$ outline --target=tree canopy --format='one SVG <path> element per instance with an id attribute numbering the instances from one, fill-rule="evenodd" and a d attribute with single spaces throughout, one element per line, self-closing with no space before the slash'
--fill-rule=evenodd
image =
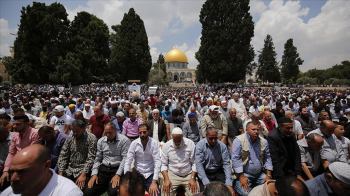
<path id="1" fill-rule="evenodd" d="M 195 57 L 199 61 L 199 65 L 197 67 L 196 77 L 198 82 L 236 82 L 245 78 L 246 71 L 255 56 L 253 47 L 250 43 L 252 38 L 254 35 L 254 24 L 250 13 L 249 0 L 207 0 L 202 7 L 199 20 L 202 25 L 202 30 L 201 45 Z"/>
<path id="2" fill-rule="evenodd" d="M 11 60 L 5 63 L 6 68 L 15 81 L 23 83 L 50 83 L 49 75 L 57 71 L 56 68 L 60 58 L 66 56 L 69 42 L 68 35 L 70 21 L 68 20 L 66 10 L 62 4 L 55 2 L 48 6 L 44 3 L 34 2 L 32 6 L 22 7 L 20 23 L 17 36 L 14 43 L 14 58 Z"/>
<path id="3" fill-rule="evenodd" d="M 316 78 L 319 80 L 318 83 L 323 84 L 331 84 L 335 81 L 336 84 L 340 83 L 345 84 L 350 83 L 350 82 L 343 82 L 346 81 L 341 79 L 345 79 L 349 81 L 350 81 L 350 74 L 349 76 L 350 70 L 350 61 L 342 61 L 341 64 L 337 64 L 332 66 L 331 68 L 325 69 L 311 69 L 304 73 L 299 74 L 299 77 L 303 77 Z M 340 80 L 335 80 L 335 79 L 339 79 Z"/>
<path id="4" fill-rule="evenodd" d="M 279 82 L 281 81 L 280 74 L 278 66 L 278 63 L 276 59 L 277 54 L 275 51 L 275 49 L 273 41 L 271 35 L 268 34 L 265 39 L 264 42 L 264 47 L 259 51 L 258 60 L 258 67 L 257 74 L 258 78 L 262 80 L 264 82 L 268 81 L 269 82 Z"/>
<path id="5" fill-rule="evenodd" d="M 281 68 L 281 74 L 284 80 L 288 80 L 293 79 L 291 80 L 296 81 L 297 77 L 300 72 L 299 67 L 304 61 L 299 57 L 299 53 L 297 51 L 297 46 L 296 48 L 293 44 L 293 39 L 288 39 L 284 46 L 284 52 L 282 57 Z"/>
<path id="6" fill-rule="evenodd" d="M 81 84 L 95 82 L 104 82 L 111 79 L 108 77 L 110 72 L 108 71 L 107 62 L 110 55 L 109 42 L 109 33 L 108 26 L 100 19 L 93 15 L 83 11 L 77 14 L 70 27 L 70 49 L 66 56 L 61 58 L 57 67 L 57 72 L 51 75 L 51 81 L 77 84 Z"/>
<path id="7" fill-rule="evenodd" d="M 125 82 L 131 79 L 141 80 L 142 83 L 148 81 L 148 74 L 152 66 L 152 61 L 150 53 L 150 48 L 148 44 L 148 39 L 143 20 L 142 20 L 138 14 L 136 14 L 133 8 L 130 8 L 129 12 L 124 14 L 124 16 L 121 22 L 120 26 L 114 26 L 113 30 L 116 31 L 115 39 L 115 43 L 112 42 L 110 63 L 109 64 L 109 69 L 113 71 L 113 75 L 118 82 Z"/>

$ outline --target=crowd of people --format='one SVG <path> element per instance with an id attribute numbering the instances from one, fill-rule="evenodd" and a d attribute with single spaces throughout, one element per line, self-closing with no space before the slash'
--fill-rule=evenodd
<path id="1" fill-rule="evenodd" d="M 104 86 L 80 86 L 80 93 L 74 94 L 63 86 L 42 86 L 13 88 L 0 99 L 2 106 L 0 110 L 0 187 L 1 195 L 101 195 L 106 193 L 110 195 L 162 195 L 286 195 L 350 195 L 350 127 L 348 121 L 350 117 L 350 90 L 323 90 L 254 88 L 243 89 L 230 86 L 215 86 L 205 85 L 184 89 L 163 88 L 151 94 L 143 87 L 140 94 L 128 91 L 123 85 Z"/>

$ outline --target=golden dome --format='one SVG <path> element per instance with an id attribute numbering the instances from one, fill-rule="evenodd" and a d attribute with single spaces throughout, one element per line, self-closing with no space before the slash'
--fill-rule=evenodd
<path id="1" fill-rule="evenodd" d="M 175 48 L 171 50 L 166 54 L 165 59 L 165 63 L 170 62 L 183 62 L 188 63 L 187 57 L 186 56 L 184 52 L 179 49 Z"/>

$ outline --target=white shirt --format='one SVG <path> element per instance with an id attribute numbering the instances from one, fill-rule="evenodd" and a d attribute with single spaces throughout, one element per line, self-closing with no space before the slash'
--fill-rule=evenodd
<path id="1" fill-rule="evenodd" d="M 179 176 L 185 176 L 189 174 L 193 171 L 197 172 L 196 171 L 195 156 L 195 145 L 193 141 L 189 139 L 185 138 L 183 138 L 183 144 L 182 142 L 180 149 L 176 148 L 173 142 L 173 140 L 171 140 L 164 144 L 161 154 L 161 160 L 162 164 L 161 167 L 161 171 L 166 171 L 168 170 Z"/>
<path id="2" fill-rule="evenodd" d="M 84 108 L 83 115 L 85 119 L 90 119 L 90 117 L 94 115 L 94 111 L 90 108 L 91 109 L 87 112 Z"/>
<path id="3" fill-rule="evenodd" d="M 60 117 L 54 116 L 53 116 L 50 121 L 50 125 L 54 125 L 54 130 L 58 130 L 62 133 L 63 133 L 65 129 L 65 125 L 72 125 L 72 124 L 74 120 L 69 116 L 65 114 Z"/>
<path id="4" fill-rule="evenodd" d="M 83 196 L 83 193 L 75 183 L 67 178 L 57 175 L 51 168 L 50 171 L 53 174 L 50 180 L 46 186 L 41 192 L 38 196 Z M 4 190 L 1 194 L 1 196 L 19 196 L 22 194 L 14 194 L 11 186 Z"/>
<path id="5" fill-rule="evenodd" d="M 159 142 L 158 135 L 158 120 L 154 120 L 153 123 L 154 123 L 153 128 L 153 137 L 152 138 L 156 140 L 158 142 Z"/>
<path id="6" fill-rule="evenodd" d="M 160 171 L 161 163 L 159 150 L 159 146 L 157 141 L 150 137 L 148 137 L 148 142 L 145 150 L 143 150 L 143 146 L 140 138 L 137 139 L 132 142 L 128 151 L 127 158 L 125 162 L 124 170 L 124 174 L 128 171 L 130 171 L 130 167 L 133 160 L 134 159 L 135 159 L 134 166 L 134 168 L 138 170 L 140 173 L 144 175 L 145 179 L 146 179 L 153 174 L 154 174 L 153 178 L 154 180 L 158 180 L 158 176 Z"/>
<path id="7" fill-rule="evenodd" d="M 255 108 L 253 104 L 249 109 L 249 113 L 251 113 L 255 111 L 258 112 L 260 112 L 260 107 Z"/>
<path id="8" fill-rule="evenodd" d="M 296 140 L 298 140 L 298 135 L 302 135 L 303 133 L 302 127 L 300 122 L 297 120 L 293 120 L 293 131 L 295 134 Z"/>

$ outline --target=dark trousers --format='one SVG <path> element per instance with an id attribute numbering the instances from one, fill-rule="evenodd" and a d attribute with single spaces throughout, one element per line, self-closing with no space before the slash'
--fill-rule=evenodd
<path id="1" fill-rule="evenodd" d="M 73 175 L 73 174 L 69 176 L 68 176 L 65 172 L 63 176 L 69 179 L 75 183 L 76 183 L 77 179 L 81 176 L 79 174 L 79 176 L 75 178 Z M 86 178 L 84 187 L 80 190 L 84 191 L 87 186 L 88 182 L 90 178 L 90 175 L 92 174 L 88 173 L 90 174 L 86 174 Z"/>
<path id="2" fill-rule="evenodd" d="M 146 179 L 145 180 L 145 185 L 148 192 L 149 192 L 149 189 L 152 183 L 154 174 L 153 174 Z M 157 181 L 157 184 L 159 192 L 156 196 L 160 196 L 161 194 L 161 190 L 159 189 L 159 185 Z"/>
<path id="3" fill-rule="evenodd" d="M 118 169 L 118 167 L 109 168 L 103 165 L 100 166 L 97 176 L 98 178 L 98 184 L 94 183 L 93 187 L 91 188 L 86 187 L 85 191 L 84 192 L 84 196 L 92 196 L 101 195 L 105 192 L 107 191 L 108 195 L 118 196 L 118 192 L 119 186 L 117 186 L 114 188 L 112 188 L 111 179 L 115 176 Z"/>
<path id="4" fill-rule="evenodd" d="M 220 169 L 220 170 L 213 172 L 207 172 L 206 170 L 206 175 L 210 182 L 215 181 L 220 181 L 224 183 L 224 185 L 226 181 L 226 177 L 223 169 Z M 200 192 L 203 192 L 204 190 L 204 186 L 200 178 L 198 178 L 199 188 L 200 188 Z"/>

